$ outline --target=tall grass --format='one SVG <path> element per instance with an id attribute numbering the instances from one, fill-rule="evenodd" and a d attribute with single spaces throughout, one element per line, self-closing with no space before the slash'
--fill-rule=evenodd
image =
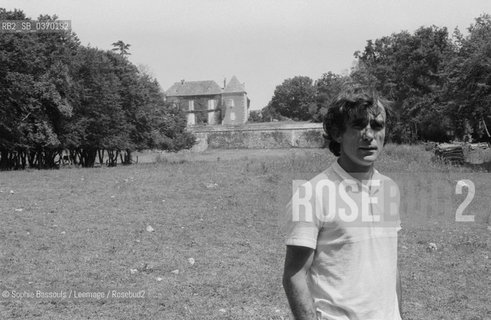
<path id="1" fill-rule="evenodd" d="M 0 300 L 0 319 L 201 319 L 291 319 L 286 299 L 280 282 L 285 248 L 277 222 L 291 193 L 292 179 L 309 179 L 328 167 L 336 158 L 326 149 L 291 149 L 287 150 L 242 150 L 212 151 L 202 154 L 165 154 L 157 163 L 111 168 L 18 172 L 2 172 L 0 182 L 0 240 L 0 289 L 18 290 L 43 289 L 84 289 L 131 288 L 148 290 L 148 298 L 141 300 L 114 301 L 104 300 Z M 485 225 L 462 224 L 434 219 L 437 223 L 424 221 L 429 228 L 419 228 L 406 224 L 402 229 L 400 252 L 406 309 L 404 319 L 485 319 L 488 302 L 489 288 L 482 279 L 489 265 L 489 235 Z M 425 178 L 429 167 L 436 172 L 461 169 L 432 160 L 432 153 L 419 146 L 401 146 L 388 144 L 377 166 L 383 172 L 396 170 Z M 428 242 L 435 242 L 439 250 L 429 252 L 426 247 Z M 479 191 L 488 202 L 489 188 Z"/>
<path id="2" fill-rule="evenodd" d="M 388 143 L 385 147 L 378 164 L 382 168 L 388 171 L 411 172 L 463 172 L 471 172 L 478 168 L 467 166 L 454 165 L 438 157 L 430 150 L 426 150 L 423 144 L 408 145 L 401 145 Z"/>

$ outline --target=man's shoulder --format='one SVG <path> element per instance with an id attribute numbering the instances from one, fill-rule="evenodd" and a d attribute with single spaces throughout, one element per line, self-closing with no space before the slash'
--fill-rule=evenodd
<path id="1" fill-rule="evenodd" d="M 380 173 L 378 170 L 375 170 L 375 174 L 373 175 L 373 179 L 377 179 L 385 183 L 392 184 L 396 184 L 396 182 L 389 176 L 385 174 Z"/>
<path id="2" fill-rule="evenodd" d="M 316 183 L 325 180 L 334 181 L 332 182 L 339 180 L 338 176 L 337 176 L 332 164 L 330 166 L 326 168 L 326 169 L 319 173 L 308 181 L 310 183 Z"/>
<path id="3" fill-rule="evenodd" d="M 332 165 L 331 165 L 313 177 L 308 180 L 294 180 L 293 189 L 294 193 L 300 189 L 315 190 L 318 186 L 323 185 L 327 183 L 329 184 L 333 183 L 334 185 L 339 184 L 340 180 L 334 169 Z"/>

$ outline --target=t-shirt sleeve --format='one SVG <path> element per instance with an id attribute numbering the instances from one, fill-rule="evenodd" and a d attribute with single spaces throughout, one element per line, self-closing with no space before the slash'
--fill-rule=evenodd
<path id="1" fill-rule="evenodd" d="M 391 181 L 392 185 L 395 190 L 394 193 L 394 199 L 393 201 L 395 204 L 393 211 L 394 216 L 395 214 L 396 220 L 396 231 L 398 232 L 402 229 L 400 213 L 401 196 L 399 187 L 392 179 Z"/>
<path id="2" fill-rule="evenodd" d="M 316 249 L 317 243 L 317 237 L 322 226 L 316 214 L 316 204 L 314 198 L 309 199 L 301 198 L 298 189 L 293 195 L 291 199 L 286 206 L 285 217 L 286 245 L 293 246 L 301 246 Z"/>
<path id="3" fill-rule="evenodd" d="M 383 205 L 384 214 L 383 218 L 384 226 L 390 227 L 394 227 L 396 231 L 401 231 L 401 221 L 400 212 L 401 196 L 400 189 L 396 182 L 391 179 L 387 179 L 384 183 L 383 193 L 379 195 L 379 200 Z"/>

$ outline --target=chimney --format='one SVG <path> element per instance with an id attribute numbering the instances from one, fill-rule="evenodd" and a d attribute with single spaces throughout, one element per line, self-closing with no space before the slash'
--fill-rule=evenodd
<path id="1" fill-rule="evenodd" d="M 185 81 L 183 78 L 181 81 L 181 85 L 183 85 Z"/>
<path id="2" fill-rule="evenodd" d="M 224 78 L 224 84 L 223 89 L 227 88 L 226 87 L 226 78 Z"/>

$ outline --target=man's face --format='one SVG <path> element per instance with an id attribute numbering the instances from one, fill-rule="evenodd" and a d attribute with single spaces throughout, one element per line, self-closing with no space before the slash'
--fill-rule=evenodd
<path id="1" fill-rule="evenodd" d="M 385 126 L 386 112 L 380 104 L 378 110 L 374 113 L 368 113 L 366 112 L 355 115 L 351 119 L 347 121 L 345 131 L 338 137 L 338 141 L 341 145 L 340 163 L 347 172 L 365 172 L 369 170 L 381 152 L 384 144 L 385 134 Z"/>

